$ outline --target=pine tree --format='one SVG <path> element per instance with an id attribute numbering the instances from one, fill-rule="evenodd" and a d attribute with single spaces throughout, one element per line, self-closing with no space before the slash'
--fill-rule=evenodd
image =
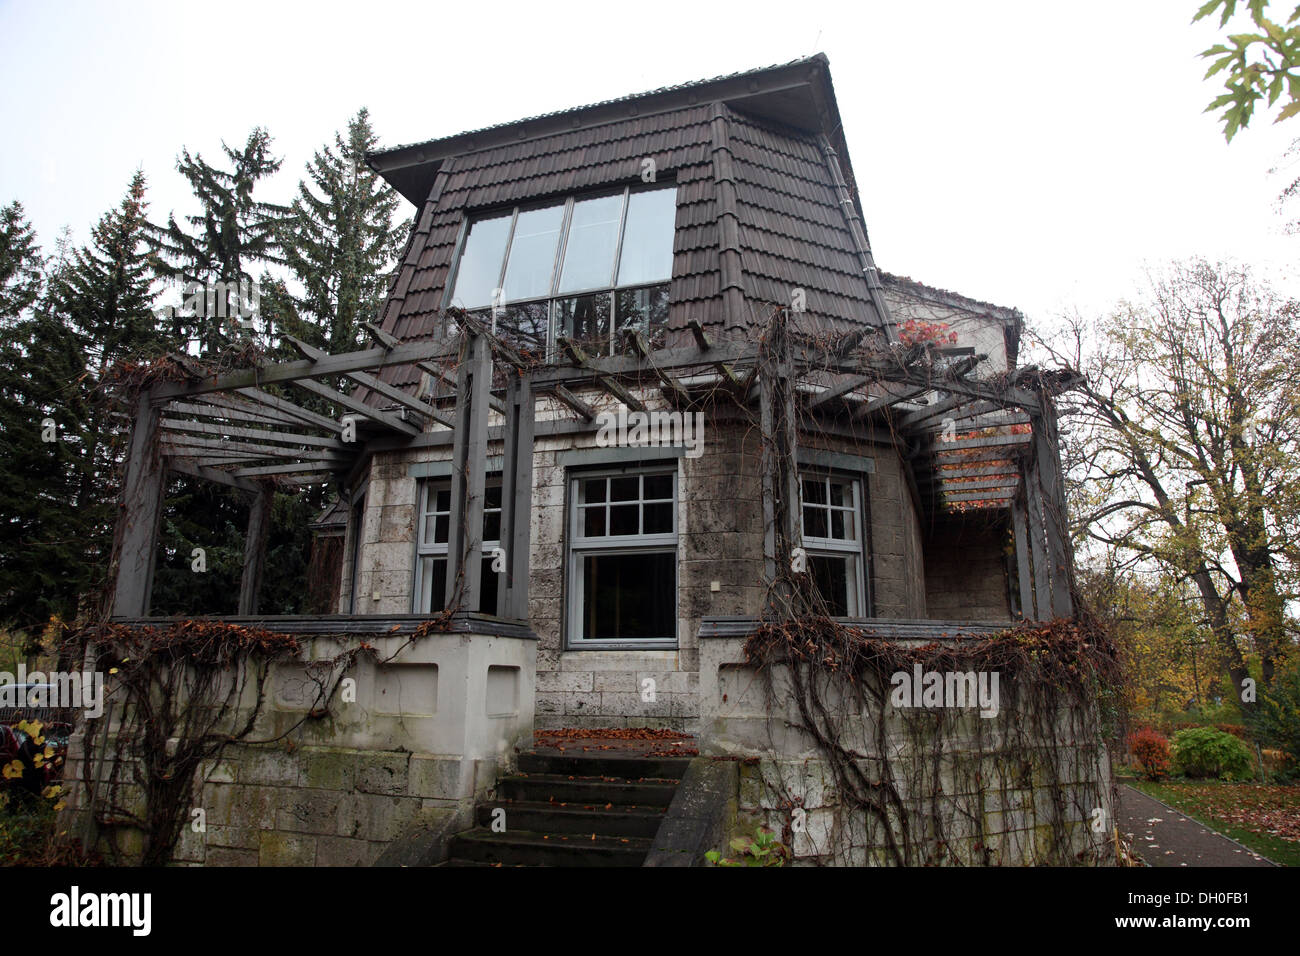
<path id="1" fill-rule="evenodd" d="M 289 332 L 331 352 L 351 351 L 362 343 L 361 322 L 375 320 L 386 296 L 388 271 L 399 252 L 404 230 L 393 221 L 400 198 L 365 163 L 365 154 L 379 144 L 364 107 L 348 123 L 346 138 L 336 131 L 333 146 L 324 145 L 306 166 L 307 179 L 301 180 L 282 234 L 283 255 L 302 291 L 293 298 L 293 309 L 285 309 Z"/>
<path id="2" fill-rule="evenodd" d="M 35 303 L 41 291 L 43 261 L 36 243 L 35 232 L 25 217 L 25 209 L 17 200 L 0 209 L 0 323 L 7 324 L 16 319 Z"/>
<path id="3" fill-rule="evenodd" d="M 6 208 L 0 231 L 0 245 L 17 252 L 5 266 L 9 277 L 21 276 L 22 293 L 6 297 L 7 308 L 20 307 L 4 317 L 6 328 L 0 347 L 0 434 L 4 448 L 0 458 L 0 621 L 19 632 L 35 635 L 51 615 L 70 615 L 90 581 L 92 564 L 87 558 L 93 547 L 79 512 L 73 506 L 83 465 L 77 424 L 87 415 L 83 382 L 85 359 L 80 336 L 54 306 L 49 289 L 68 265 L 65 245 L 43 276 L 34 234 L 17 203 Z M 8 294 L 19 284 L 11 280 L 3 286 Z"/>
<path id="4" fill-rule="evenodd" d="M 223 142 L 222 147 L 231 168 L 225 170 L 208 164 L 200 154 L 183 150 L 176 169 L 187 179 L 202 211 L 197 215 L 185 217 L 188 227 L 182 227 L 171 214 L 165 226 L 151 226 L 149 230 L 156 248 L 155 267 L 159 276 L 182 286 L 192 282 L 210 290 L 219 282 L 227 292 L 245 282 L 249 288 L 254 280 L 252 269 L 266 263 L 282 263 L 280 223 L 288 212 L 286 207 L 253 198 L 257 184 L 280 169 L 282 160 L 271 155 L 271 135 L 259 126 L 251 132 L 242 151 L 233 149 Z M 218 352 L 233 341 L 231 318 L 238 306 L 223 295 L 219 304 L 209 300 L 208 312 L 188 317 L 179 309 L 173 314 L 173 333 L 178 339 L 196 342 L 201 354 Z M 221 311 L 211 314 L 214 303 Z"/>

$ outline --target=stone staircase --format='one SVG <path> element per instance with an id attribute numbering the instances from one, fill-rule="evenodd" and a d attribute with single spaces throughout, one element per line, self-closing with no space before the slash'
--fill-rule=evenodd
<path id="1" fill-rule="evenodd" d="M 454 836 L 445 866 L 641 866 L 691 759 L 686 757 L 596 754 L 547 750 L 521 753 L 518 773 L 498 780 L 495 799 L 480 802 L 476 808 L 477 827 Z"/>

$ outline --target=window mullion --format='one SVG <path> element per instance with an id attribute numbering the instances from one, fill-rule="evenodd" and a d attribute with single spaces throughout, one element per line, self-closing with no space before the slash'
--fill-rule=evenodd
<path id="1" fill-rule="evenodd" d="M 496 306 L 504 306 L 505 290 L 504 286 L 506 273 L 508 266 L 520 208 L 516 206 L 512 211 L 512 219 L 505 246 L 505 252 L 499 275 L 498 283 L 496 289 L 499 293 L 498 301 L 493 302 L 492 321 L 491 327 L 493 334 L 496 334 Z"/>

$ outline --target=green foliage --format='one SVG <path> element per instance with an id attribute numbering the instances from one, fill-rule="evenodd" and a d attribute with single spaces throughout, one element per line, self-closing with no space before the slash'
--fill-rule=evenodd
<path id="1" fill-rule="evenodd" d="M 112 536 L 116 429 L 106 412 L 99 387 L 109 366 L 122 359 L 156 352 L 165 344 L 151 309 L 151 279 L 144 240 L 145 179 L 136 172 L 120 205 L 104 215 L 93 229 L 90 244 L 74 251 L 64 242 L 45 273 L 45 292 L 9 324 L 0 351 L 0 430 L 5 436 L 6 454 L 0 458 L 0 619 L 30 633 L 53 616 L 71 616 L 99 583 Z M 29 252 L 28 267 L 38 259 Z"/>
<path id="2" fill-rule="evenodd" d="M 21 202 L 15 201 L 0 209 L 0 324 L 19 317 L 36 302 L 43 285 L 42 269 L 43 261 L 36 243 L 36 234 L 27 219 Z"/>
<path id="3" fill-rule="evenodd" d="M 253 129 L 241 151 L 221 144 L 230 168 L 223 169 L 209 164 L 199 155 L 183 150 L 176 169 L 187 179 L 202 212 L 186 218 L 186 227 L 170 215 L 165 226 L 149 225 L 149 235 L 154 248 L 153 265 L 159 277 L 183 285 L 189 282 L 235 284 L 254 281 L 253 267 L 267 263 L 282 263 L 282 223 L 288 208 L 253 197 L 257 184 L 280 169 L 282 160 L 271 155 L 271 134 L 261 127 Z M 232 343 L 229 324 L 201 313 L 190 318 L 177 309 L 172 315 L 174 339 L 198 343 L 200 353 L 217 353 Z"/>
<path id="4" fill-rule="evenodd" d="M 1300 659 L 1294 658 L 1278 673 L 1272 686 L 1261 690 L 1258 703 L 1250 728 L 1264 742 L 1281 750 L 1291 758 L 1291 767 L 1300 766 Z"/>
<path id="5" fill-rule="evenodd" d="M 379 145 L 365 108 L 349 120 L 346 139 L 336 131 L 333 146 L 327 145 L 318 150 L 306 167 L 307 179 L 299 181 L 297 194 L 282 225 L 282 242 L 285 260 L 304 291 L 292 299 L 292 308 L 286 316 L 286 331 L 332 353 L 356 349 L 362 340 L 360 322 L 375 320 L 386 295 L 388 272 L 399 251 L 403 231 L 392 223 L 400 198 L 365 163 L 365 154 Z"/>
<path id="6" fill-rule="evenodd" d="M 1214 778 L 1226 780 L 1247 780 L 1254 776 L 1253 758 L 1249 747 L 1234 735 L 1209 727 L 1183 729 L 1175 735 L 1172 746 L 1175 770 L 1187 776 L 1194 778 Z"/>
<path id="7" fill-rule="evenodd" d="M 790 858 L 790 849 L 776 839 L 775 831 L 760 825 L 756 830 L 754 837 L 742 836 L 734 838 L 730 841 L 730 847 L 738 853 L 738 857 L 723 858 L 719 851 L 709 851 L 704 855 L 714 865 L 726 867 L 761 867 L 784 866 Z"/>
<path id="8" fill-rule="evenodd" d="M 1295 8 L 1283 24 L 1266 17 L 1267 0 L 1246 0 L 1245 7 L 1255 29 L 1231 33 L 1199 55 L 1213 61 L 1205 74 L 1207 79 L 1223 72 L 1225 92 L 1216 97 L 1206 108 L 1206 113 L 1221 109 L 1225 137 L 1229 142 L 1239 130 L 1248 126 L 1259 100 L 1266 98 L 1269 109 L 1285 96 L 1284 104 L 1273 122 L 1286 120 L 1300 111 L 1300 7 Z M 1219 11 L 1221 28 L 1226 28 L 1239 6 L 1238 0 L 1208 0 L 1196 13 L 1193 23 Z"/>

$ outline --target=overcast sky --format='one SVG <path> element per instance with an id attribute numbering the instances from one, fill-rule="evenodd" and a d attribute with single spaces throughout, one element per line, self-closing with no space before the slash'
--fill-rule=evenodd
<path id="1" fill-rule="evenodd" d="M 1226 146 L 1214 116 L 1201 112 L 1216 90 L 1196 54 L 1215 40 L 1215 23 L 1189 24 L 1200 0 L 1124 2 L 927 2 L 563 3 L 222 2 L 218 4 L 0 1 L 0 204 L 21 199 L 48 250 L 64 224 L 83 242 L 93 221 L 119 200 L 134 169 L 145 169 L 155 219 L 192 210 L 175 162 L 182 146 L 217 161 L 220 141 L 241 146 L 251 126 L 266 125 L 285 164 L 263 198 L 287 200 L 311 154 L 365 104 L 385 146 L 413 142 L 659 87 L 782 62 L 819 52 L 827 53 L 874 250 L 881 268 L 998 304 L 1017 306 L 1040 323 L 1071 307 L 1093 312 L 1132 292 L 1147 264 L 1197 254 L 1255 263 L 1287 289 L 1300 238 L 1286 235 L 1275 197 L 1300 168 L 1283 160 L 1300 118 L 1274 127 L 1265 116 Z"/>

